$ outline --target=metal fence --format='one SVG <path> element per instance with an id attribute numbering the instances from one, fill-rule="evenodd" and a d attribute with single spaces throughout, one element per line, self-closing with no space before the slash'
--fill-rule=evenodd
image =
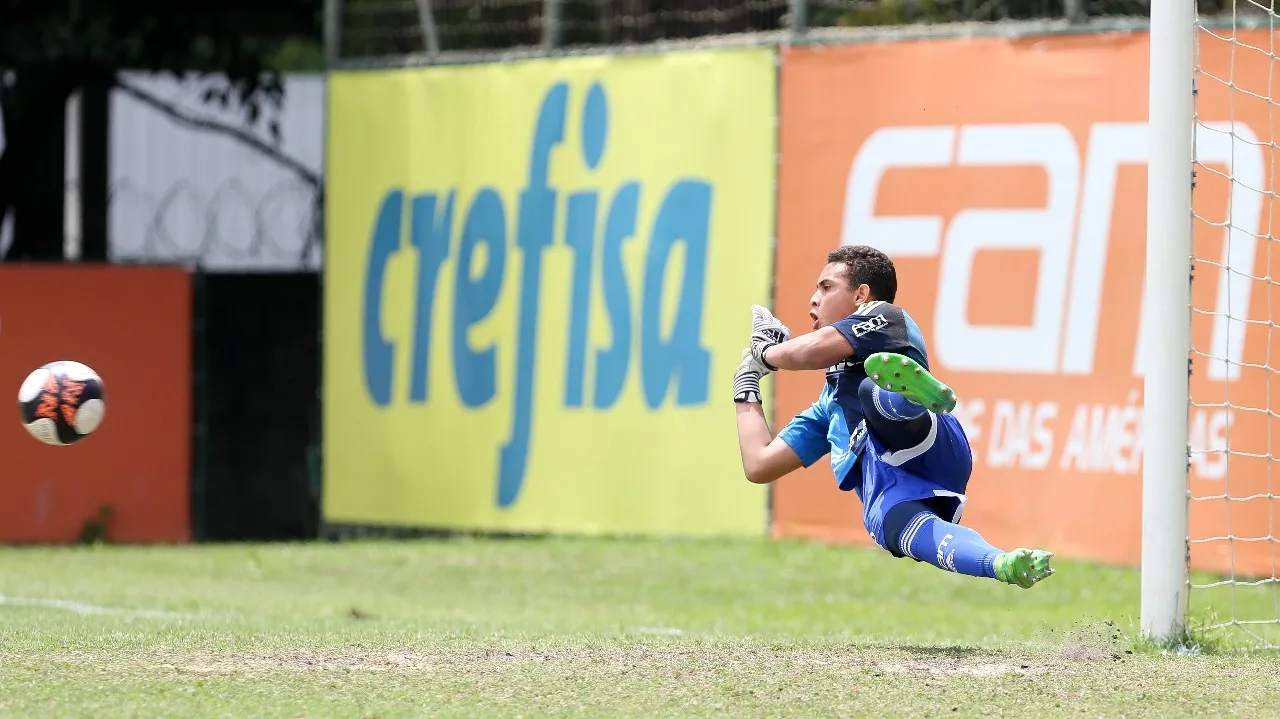
<path id="1" fill-rule="evenodd" d="M 997 25 L 1014 21 L 1039 21 L 1050 26 L 1145 26 L 1151 0 L 326 0 L 326 54 L 331 65 L 372 64 L 416 64 L 463 61 L 496 55 L 512 56 L 605 49 L 616 52 L 631 47 L 683 41 L 752 43 L 833 41 L 856 36 L 858 30 L 905 31 L 934 35 L 976 30 L 939 27 L 949 25 Z M 1269 5 L 1248 2 L 1233 4 L 1224 0 L 1199 0 L 1200 17 L 1231 16 L 1237 21 L 1263 20 L 1275 17 Z"/>

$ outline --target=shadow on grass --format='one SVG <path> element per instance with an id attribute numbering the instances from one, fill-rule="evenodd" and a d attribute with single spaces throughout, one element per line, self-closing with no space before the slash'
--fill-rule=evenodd
<path id="1" fill-rule="evenodd" d="M 912 658 L 921 659 L 950 659 L 970 661 L 1004 659 L 1008 657 L 1008 653 L 1000 650 L 958 645 L 940 646 L 898 645 L 893 648 Z"/>

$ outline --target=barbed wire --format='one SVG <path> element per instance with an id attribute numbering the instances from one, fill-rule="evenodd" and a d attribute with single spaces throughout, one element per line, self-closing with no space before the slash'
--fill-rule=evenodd
<path id="1" fill-rule="evenodd" d="M 212 188 L 204 188 L 189 180 L 180 180 L 157 192 L 124 178 L 110 185 L 108 200 L 110 249 L 112 261 L 152 263 L 184 263 L 211 270 L 313 271 L 321 268 L 323 236 L 323 190 L 305 180 L 290 178 L 267 187 L 250 189 L 240 178 L 229 178 Z"/>

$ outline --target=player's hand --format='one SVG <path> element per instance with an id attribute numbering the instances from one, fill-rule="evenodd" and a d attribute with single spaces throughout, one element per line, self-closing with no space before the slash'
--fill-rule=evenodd
<path id="1" fill-rule="evenodd" d="M 742 353 L 742 360 L 735 373 L 734 380 L 734 402 L 739 403 L 751 403 L 762 404 L 760 381 L 769 371 L 756 360 L 749 349 L 744 349 Z"/>
<path id="2" fill-rule="evenodd" d="M 790 330 L 775 317 L 771 313 L 767 308 L 757 305 L 752 306 L 753 317 L 752 332 L 750 344 L 750 351 L 755 360 L 766 370 L 773 371 L 777 369 L 766 362 L 764 358 L 764 353 L 768 348 L 788 340 L 791 335 Z"/>

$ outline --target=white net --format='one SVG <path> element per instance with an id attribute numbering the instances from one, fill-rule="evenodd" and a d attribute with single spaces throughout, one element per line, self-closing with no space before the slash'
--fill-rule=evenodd
<path id="1" fill-rule="evenodd" d="M 1280 584 L 1277 579 L 1280 476 L 1276 464 L 1280 449 L 1280 295 L 1280 249 L 1277 245 L 1277 162 L 1280 158 L 1280 137 L 1277 133 L 1277 17 L 1272 5 L 1241 2 L 1226 16 L 1197 18 L 1195 81 L 1195 182 L 1193 196 L 1192 373 L 1191 378 L 1189 507 L 1190 615 L 1192 627 L 1238 631 L 1247 640 L 1270 649 L 1280 645 Z"/>

